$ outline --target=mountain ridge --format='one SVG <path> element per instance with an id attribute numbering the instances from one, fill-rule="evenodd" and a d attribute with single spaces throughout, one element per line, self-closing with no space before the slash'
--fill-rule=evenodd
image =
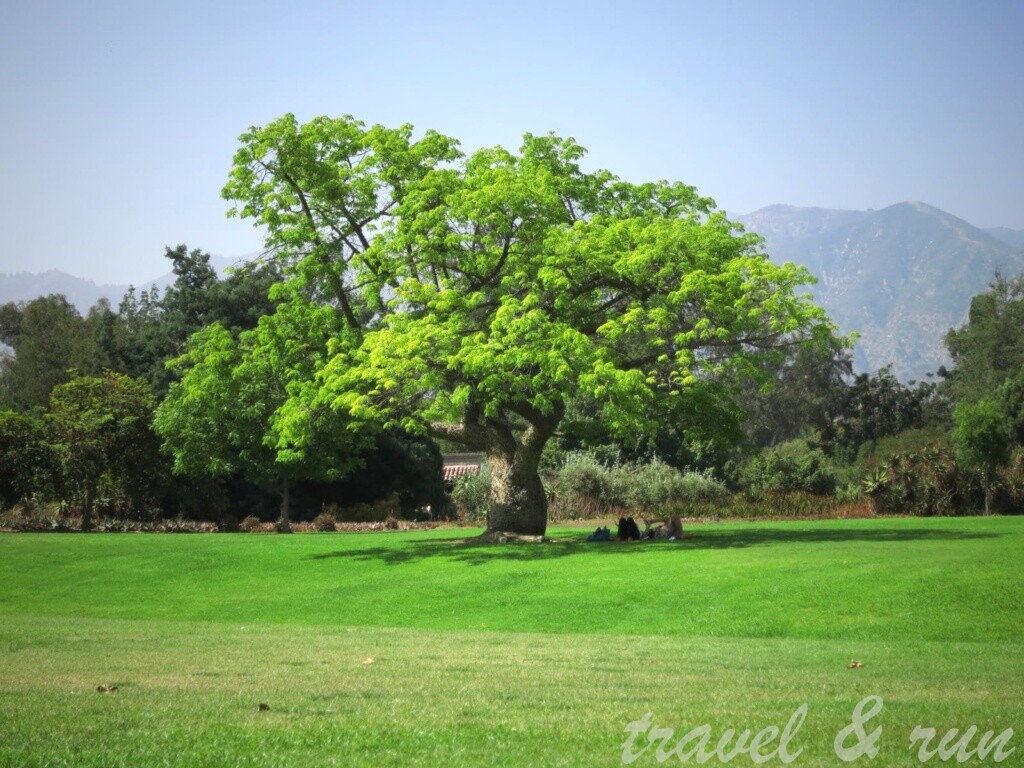
<path id="1" fill-rule="evenodd" d="M 920 201 L 905 201 L 877 210 L 855 211 L 775 205 L 736 218 L 746 229 L 764 236 L 766 251 L 773 260 L 804 265 L 819 282 L 809 290 L 845 333 L 859 332 L 854 352 L 855 368 L 872 372 L 888 364 L 902 380 L 920 379 L 950 363 L 941 340 L 949 329 L 963 324 L 973 296 L 986 290 L 998 270 L 1010 277 L 1024 272 L 1024 252 L 989 231 L 983 230 L 952 214 Z"/>
<path id="2" fill-rule="evenodd" d="M 23 302 L 51 294 L 62 294 L 84 315 L 101 299 L 106 299 L 115 310 L 128 290 L 133 286 L 139 292 L 156 288 L 160 293 L 175 281 L 173 271 L 141 284 L 103 284 L 56 269 L 52 269 L 39 273 L 27 271 L 0 273 L 0 304 L 11 302 Z M 224 275 L 228 269 L 250 259 L 252 255 L 236 258 L 211 256 L 211 264 L 220 275 Z"/>

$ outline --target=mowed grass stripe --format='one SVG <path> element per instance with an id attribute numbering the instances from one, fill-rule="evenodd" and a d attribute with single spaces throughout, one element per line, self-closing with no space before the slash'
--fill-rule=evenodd
<path id="1" fill-rule="evenodd" d="M 809 708 L 796 745 L 805 749 L 797 765 L 836 765 L 831 743 L 863 696 L 883 695 L 886 707 L 879 765 L 918 765 L 906 746 L 912 727 L 925 722 L 944 729 L 972 724 L 997 730 L 1019 723 L 1024 660 L 1015 645 L 992 643 L 962 644 L 665 637 L 638 635 L 566 635 L 280 625 L 233 626 L 226 623 L 10 617 L 0 633 L 0 765 L 126 766 L 131 765 L 619 765 L 625 725 L 651 711 L 657 723 L 684 731 L 708 723 L 717 737 L 727 728 L 782 727 L 802 703 Z M 98 684 L 117 685 L 117 694 L 97 693 Z M 851 656 L 864 661 L 863 669 L 848 669 Z M 658 764 L 649 754 L 640 765 Z"/>
<path id="2" fill-rule="evenodd" d="M 454 530 L 390 534 L 216 535 L 0 535 L 0 613 L 148 620 L 564 633 L 891 641 L 998 642 L 1020 644 L 1024 635 L 1024 585 L 1019 558 L 1024 548 L 1024 518 L 901 519 L 692 525 L 684 542 L 590 543 L 579 529 L 553 530 L 554 543 L 494 545 L 465 541 L 476 531 Z"/>
<path id="3" fill-rule="evenodd" d="M 1024 683 L 1020 560 L 1024 520 L 992 519 L 910 519 L 692 526 L 684 543 L 586 543 L 584 530 L 555 530 L 556 543 L 497 546 L 466 543 L 464 531 L 371 535 L 222 536 L 6 535 L 0 543 L 0 766 L 191 766 L 620 765 L 625 725 L 651 711 L 655 723 L 684 732 L 708 723 L 716 739 L 727 729 L 781 728 L 804 703 L 809 713 L 797 740 L 800 767 L 835 766 L 833 740 L 864 696 L 884 697 L 879 766 L 920 766 L 908 740 L 914 726 L 1024 732 L 1020 696 Z M 1024 754 L 1019 748 L 1003 765 L 1021 765 Z M 638 764 L 658 765 L 652 750 Z"/>

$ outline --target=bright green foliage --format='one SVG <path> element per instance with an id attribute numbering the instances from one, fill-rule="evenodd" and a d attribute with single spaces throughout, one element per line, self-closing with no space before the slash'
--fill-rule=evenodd
<path id="1" fill-rule="evenodd" d="M 559 426 L 570 398 L 584 395 L 599 405 L 598 416 L 614 434 L 634 436 L 655 431 L 668 414 L 695 412 L 687 403 L 722 400 L 742 378 L 762 374 L 761 357 L 808 336 L 823 336 L 831 330 L 824 313 L 795 291 L 811 278 L 803 268 L 773 265 L 759 249 L 759 239 L 745 234 L 691 187 L 678 183 L 627 184 L 604 171 L 587 173 L 578 166 L 585 150 L 571 139 L 526 134 L 518 154 L 496 146 L 462 158 L 454 140 L 430 132 L 413 142 L 411 128 L 366 127 L 351 118 L 318 118 L 302 126 L 290 115 L 244 134 L 224 196 L 238 203 L 232 213 L 252 218 L 268 230 L 267 243 L 292 265 L 293 284 L 315 303 L 332 305 L 350 332 L 335 339 L 331 357 L 315 377 L 321 401 L 354 418 L 397 422 L 489 453 L 492 473 L 490 526 L 529 532 L 543 531 L 546 506 L 537 473 L 540 452 Z"/>
<path id="2" fill-rule="evenodd" d="M 228 473 L 233 469 L 229 438 L 237 433 L 230 419 L 237 404 L 231 372 L 237 358 L 235 344 L 229 332 L 216 324 L 194 334 L 183 356 L 177 359 L 175 366 L 183 380 L 174 384 L 155 415 L 154 427 L 175 456 L 175 471 L 182 474 L 213 475 Z"/>
<path id="3" fill-rule="evenodd" d="M 957 458 L 963 465 L 980 471 L 985 488 L 985 514 L 990 512 L 993 479 L 996 472 L 1009 461 L 1012 444 L 1008 420 L 995 401 L 984 398 L 972 403 L 961 401 L 954 410 L 955 427 L 953 437 Z"/>
<path id="4" fill-rule="evenodd" d="M 51 443 L 61 470 L 62 479 L 78 502 L 83 518 L 83 529 L 90 528 L 93 509 L 102 482 L 129 494 L 136 478 L 145 476 L 150 465 L 156 458 L 156 441 L 150 427 L 155 400 L 151 390 L 145 382 L 109 371 L 100 377 L 79 377 L 53 388 L 46 420 Z"/>
<path id="5" fill-rule="evenodd" d="M 51 463 L 51 454 L 47 446 L 43 422 L 36 416 L 9 411 L 0 411 L 0 511 L 30 496 L 38 489 L 46 485 L 46 475 Z"/>
<path id="6" fill-rule="evenodd" d="M 242 332 L 237 338 L 221 325 L 216 323 L 194 334 L 183 355 L 169 364 L 182 379 L 172 384 L 155 417 L 154 425 L 174 459 L 176 473 L 212 477 L 240 474 L 258 485 L 279 487 L 282 493 L 282 516 L 287 522 L 289 481 L 296 479 L 332 479 L 352 468 L 362 436 L 352 432 L 329 408 L 310 406 L 313 372 L 324 363 L 327 341 L 341 333 L 335 312 L 309 302 L 281 302 L 274 314 L 262 317 L 255 329 Z"/>

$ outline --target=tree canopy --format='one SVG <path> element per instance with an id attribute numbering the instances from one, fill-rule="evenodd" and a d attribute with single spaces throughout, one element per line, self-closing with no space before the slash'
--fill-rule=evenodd
<path id="1" fill-rule="evenodd" d="M 290 114 L 244 134 L 224 196 L 236 203 L 231 212 L 266 227 L 266 245 L 288 264 L 294 295 L 332 307 L 343 320 L 325 364 L 316 373 L 317 399 L 352 418 L 397 423 L 489 453 L 492 476 L 488 528 L 529 533 L 545 531 L 546 502 L 537 471 L 541 450 L 558 428 L 570 397 L 584 393 L 600 404 L 600 418 L 620 435 L 653 431 L 674 405 L 734 392 L 742 379 L 762 373 L 759 358 L 832 329 L 823 311 L 796 290 L 811 278 L 803 268 L 770 263 L 757 237 L 745 233 L 691 186 L 676 182 L 628 183 L 606 171 L 583 171 L 584 149 L 570 138 L 526 134 L 518 153 L 497 146 L 462 155 L 455 140 L 430 131 L 414 140 L 411 126 L 367 128 L 353 117 L 315 119 L 302 125 Z"/>

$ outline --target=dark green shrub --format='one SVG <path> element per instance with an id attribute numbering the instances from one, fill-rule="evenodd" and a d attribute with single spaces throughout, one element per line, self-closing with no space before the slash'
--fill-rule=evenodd
<path id="1" fill-rule="evenodd" d="M 681 518 L 713 520 L 736 519 L 797 519 L 831 517 L 865 517 L 871 514 L 870 506 L 865 502 L 842 502 L 831 496 L 821 496 L 803 491 L 775 492 L 749 490 L 744 493 L 729 494 L 716 501 L 689 502 L 684 504 L 669 504 L 665 510 L 666 514 L 678 514 Z"/>
<path id="2" fill-rule="evenodd" d="M 949 443 L 935 443 L 920 450 L 893 456 L 873 470 L 864 481 L 863 489 L 870 498 L 875 512 L 882 514 L 909 514 L 921 516 L 962 514 L 973 510 L 972 498 L 981 490 L 977 478 L 959 468 Z"/>
<path id="3" fill-rule="evenodd" d="M 612 472 L 591 453 L 583 452 L 567 453 L 565 462 L 558 473 L 551 487 L 549 497 L 554 517 L 562 519 L 584 519 L 607 515 L 616 504 L 617 496 Z"/>
<path id="4" fill-rule="evenodd" d="M 1019 447 L 1014 452 L 1007 466 L 1001 471 L 997 487 L 995 501 L 995 509 L 1002 514 L 1024 514 L 1024 448 Z"/>
<path id="5" fill-rule="evenodd" d="M 775 492 L 802 491 L 819 495 L 828 495 L 834 493 L 837 481 L 834 469 L 825 454 L 819 448 L 810 448 L 804 440 L 794 440 L 764 451 L 750 462 L 743 473 L 743 480 L 752 490 Z"/>
<path id="6" fill-rule="evenodd" d="M 75 515 L 65 514 L 59 505 L 53 503 L 37 504 L 30 499 L 7 510 L 0 512 L 0 528 L 13 531 L 24 532 L 65 532 L 80 530 L 80 518 Z"/>
<path id="7" fill-rule="evenodd" d="M 394 492 L 384 498 L 380 498 L 369 503 L 360 503 L 342 507 L 332 504 L 323 509 L 332 515 L 337 522 L 383 522 L 390 516 L 397 517 L 401 515 L 401 505 L 399 493 Z"/>

